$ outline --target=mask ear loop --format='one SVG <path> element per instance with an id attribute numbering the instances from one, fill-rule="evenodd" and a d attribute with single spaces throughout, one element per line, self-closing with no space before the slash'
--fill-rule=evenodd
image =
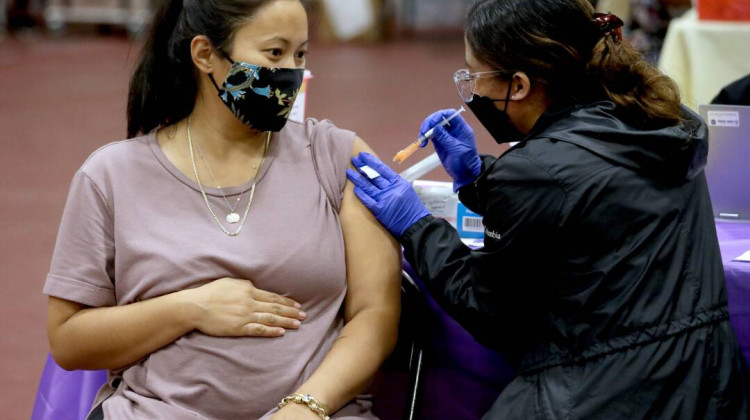
<path id="1" fill-rule="evenodd" d="M 505 106 L 503 112 L 507 112 L 507 109 L 511 101 L 510 96 L 512 89 L 513 83 L 513 79 L 514 73 L 509 81 L 508 89 L 506 94 L 506 98 L 503 101 L 505 102 Z"/>
<path id="2" fill-rule="evenodd" d="M 221 93 L 221 90 L 212 74 L 208 74 L 208 76 L 211 81 L 215 87 L 215 88 L 217 91 L 217 92 Z"/>
<path id="3" fill-rule="evenodd" d="M 504 99 L 499 99 L 487 98 L 490 100 L 494 102 L 505 102 L 506 106 L 505 105 L 505 109 L 507 109 L 509 102 L 513 101 L 510 97 L 511 92 L 513 84 L 513 76 L 517 73 L 513 73 L 510 77 L 509 82 L 508 89 L 506 93 L 506 98 Z"/>
<path id="4" fill-rule="evenodd" d="M 221 49 L 217 49 L 218 52 L 233 65 L 235 64 L 235 61 L 231 59 L 231 57 Z M 208 76 L 212 82 L 218 92 L 221 93 L 221 90 L 212 74 L 208 74 Z"/>
<path id="5" fill-rule="evenodd" d="M 221 55 L 228 60 L 231 64 L 235 64 L 235 61 L 226 53 L 222 50 L 218 50 Z"/>

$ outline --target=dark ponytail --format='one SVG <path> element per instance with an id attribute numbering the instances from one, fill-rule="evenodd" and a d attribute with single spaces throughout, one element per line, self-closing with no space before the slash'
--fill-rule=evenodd
<path id="1" fill-rule="evenodd" d="M 187 117 L 193 110 L 198 90 L 198 85 L 190 51 L 190 43 L 195 36 L 205 35 L 216 48 L 227 53 L 236 30 L 264 4 L 273 0 L 162 0 L 154 16 L 149 36 L 143 48 L 141 59 L 131 79 L 127 110 L 128 138 L 147 133 L 161 126 L 173 124 Z"/>
<path id="2" fill-rule="evenodd" d="M 150 34 L 143 48 L 141 60 L 131 79 L 127 109 L 128 117 L 128 138 L 134 137 L 141 133 L 147 133 L 162 124 L 168 124 L 179 120 L 191 112 L 197 90 L 197 85 L 192 72 L 192 62 L 183 63 L 179 53 L 171 50 L 170 41 L 183 11 L 182 0 L 163 1 L 154 17 Z"/>
<path id="3" fill-rule="evenodd" d="M 605 34 L 594 21 L 594 10 L 588 0 L 477 0 L 469 10 L 466 36 L 475 56 L 480 60 L 500 70 L 523 71 L 534 81 L 543 84 L 550 95 L 557 99 L 571 99 L 578 102 L 602 99 L 608 99 L 619 105 L 624 117 L 637 124 L 654 125 L 670 125 L 681 121 L 680 93 L 673 81 L 653 67 L 626 41 L 619 42 L 612 34 Z"/>

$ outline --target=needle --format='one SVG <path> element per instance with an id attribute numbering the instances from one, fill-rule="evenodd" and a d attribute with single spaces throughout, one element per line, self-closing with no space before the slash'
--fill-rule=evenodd
<path id="1" fill-rule="evenodd" d="M 394 158 L 393 161 L 401 164 L 418 150 L 423 142 L 433 137 L 434 136 L 435 128 L 439 126 L 444 126 L 448 125 L 450 121 L 465 111 L 463 106 L 453 114 L 447 118 L 445 118 L 435 127 L 434 127 L 421 136 L 404 149 L 399 152 Z"/>

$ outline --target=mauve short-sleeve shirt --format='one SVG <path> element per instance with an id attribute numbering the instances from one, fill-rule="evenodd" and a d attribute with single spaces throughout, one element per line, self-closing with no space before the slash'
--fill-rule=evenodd
<path id="1" fill-rule="evenodd" d="M 221 277 L 249 279 L 259 288 L 290 297 L 301 303 L 308 316 L 298 331 L 288 331 L 282 338 L 217 338 L 193 331 L 123 370 L 110 372 L 110 380 L 100 392 L 95 405 L 103 402 L 105 420 L 180 419 L 253 420 L 269 416 L 280 399 L 296 390 L 319 365 L 343 326 L 341 311 L 346 291 L 345 248 L 338 215 L 355 134 L 335 127 L 331 122 L 310 120 L 303 123 L 290 122 L 272 138 L 264 165 L 259 170 L 254 200 L 243 230 L 238 237 L 229 237 L 219 229 L 205 205 L 197 184 L 176 168 L 162 152 L 153 133 L 143 137 L 109 144 L 95 152 L 74 176 L 43 293 L 94 307 L 124 305 L 203 285 Z M 357 399 L 332 416 L 343 419 L 372 419 L 369 400 Z M 218 189 L 207 188 L 208 199 L 221 219 L 226 212 L 226 204 Z M 243 187 L 223 188 L 231 203 Z M 225 224 L 232 231 L 238 226 Z M 244 213 L 245 198 L 240 205 Z"/>

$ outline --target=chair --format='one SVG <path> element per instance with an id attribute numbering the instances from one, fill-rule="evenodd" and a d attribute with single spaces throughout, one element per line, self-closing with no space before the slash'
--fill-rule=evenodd
<path id="1" fill-rule="evenodd" d="M 407 272 L 403 271 L 401 288 L 402 292 L 401 315 L 399 329 L 399 341 L 395 350 L 385 365 L 384 369 L 392 369 L 399 370 L 399 366 L 405 367 L 408 375 L 402 420 L 415 420 L 419 418 L 424 390 L 425 367 L 424 362 L 428 339 L 428 318 L 429 310 L 426 298 L 417 284 Z"/>
<path id="2" fill-rule="evenodd" d="M 47 359 L 37 392 L 33 410 L 31 420 L 79 420 L 84 419 L 90 410 L 99 388 L 107 381 L 107 371 L 67 371 L 58 366 L 50 354 Z"/>

